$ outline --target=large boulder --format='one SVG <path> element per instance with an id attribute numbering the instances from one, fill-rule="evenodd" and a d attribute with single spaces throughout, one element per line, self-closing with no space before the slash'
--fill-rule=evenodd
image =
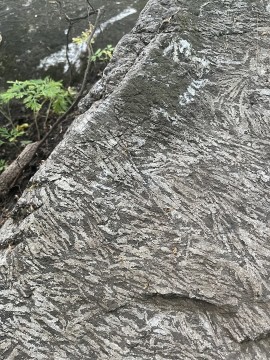
<path id="1" fill-rule="evenodd" d="M 241 359 L 245 360 L 270 359 L 270 277 L 269 206 L 270 164 L 269 88 L 270 7 L 267 1 L 249 0 L 204 1 L 200 0 L 152 0 L 147 5 L 132 32 L 122 39 L 102 80 L 82 105 L 91 107 L 75 121 L 62 142 L 36 174 L 20 200 L 12 216 L 1 229 L 0 353 L 3 359 L 71 359 L 112 360 Z"/>

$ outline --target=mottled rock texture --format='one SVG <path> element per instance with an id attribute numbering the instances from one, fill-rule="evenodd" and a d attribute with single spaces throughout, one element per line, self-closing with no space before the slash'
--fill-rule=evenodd
<path id="1" fill-rule="evenodd" d="M 270 241 L 269 237 L 270 133 L 269 75 L 270 67 L 270 2 L 262 0 L 203 1 L 199 0 L 151 0 L 146 7 L 133 31 L 122 39 L 102 80 L 80 106 L 90 108 L 76 120 L 63 141 L 34 177 L 28 189 L 20 200 L 11 220 L 1 229 L 0 359 L 28 359 L 155 360 L 218 359 L 268 360 L 270 356 Z"/>

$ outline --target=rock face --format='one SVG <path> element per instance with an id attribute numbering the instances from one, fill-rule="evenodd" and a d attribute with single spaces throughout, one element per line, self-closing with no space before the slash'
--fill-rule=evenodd
<path id="1" fill-rule="evenodd" d="M 205 1 L 195 0 L 152 0 L 147 5 L 132 32 L 122 39 L 103 78 L 81 106 L 93 106 L 76 120 L 63 141 L 34 177 L 10 219 L 1 230 L 0 352 L 3 359 L 103 359 L 147 360 L 204 359 L 270 359 L 270 276 L 269 207 L 270 163 L 269 88 L 270 7 L 268 1 L 250 0 Z"/>

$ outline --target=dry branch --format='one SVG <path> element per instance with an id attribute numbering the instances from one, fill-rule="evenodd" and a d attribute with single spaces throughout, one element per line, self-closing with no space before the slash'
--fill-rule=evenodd
<path id="1" fill-rule="evenodd" d="M 0 176 L 0 197 L 5 195 L 14 184 L 25 168 L 31 161 L 40 145 L 40 141 L 33 143 L 27 145 L 21 153 L 8 167 Z"/>

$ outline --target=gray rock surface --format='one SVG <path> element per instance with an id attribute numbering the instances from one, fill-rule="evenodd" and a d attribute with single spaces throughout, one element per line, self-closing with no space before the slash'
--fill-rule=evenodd
<path id="1" fill-rule="evenodd" d="M 122 39 L 95 95 L 98 99 L 86 113 L 76 119 L 65 138 L 34 177 L 11 218 L 1 230 L 0 352 L 3 359 L 92 359 L 160 360 L 207 359 L 270 359 L 270 297 L 269 186 L 270 182 L 269 95 L 270 6 L 268 1 L 250 0 L 203 1 L 197 0 L 153 0 L 148 3 L 133 31 Z"/>

